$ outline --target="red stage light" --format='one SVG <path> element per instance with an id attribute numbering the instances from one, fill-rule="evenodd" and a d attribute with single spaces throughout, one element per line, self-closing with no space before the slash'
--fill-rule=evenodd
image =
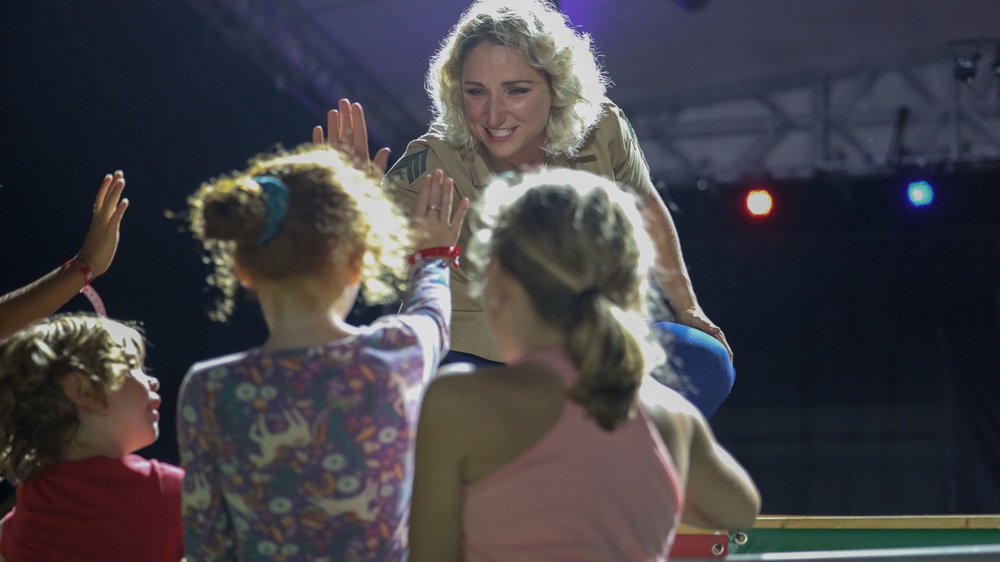
<path id="1" fill-rule="evenodd" d="M 754 188 L 748 192 L 745 198 L 745 208 L 750 215 L 756 217 L 766 217 L 772 212 L 774 203 L 772 195 L 767 189 L 759 188 Z"/>

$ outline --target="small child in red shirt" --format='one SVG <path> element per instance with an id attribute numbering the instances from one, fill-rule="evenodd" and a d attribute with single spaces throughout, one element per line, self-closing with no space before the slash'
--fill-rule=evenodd
<path id="1" fill-rule="evenodd" d="M 184 556 L 180 508 L 182 469 L 132 454 L 156 441 L 159 431 L 159 381 L 143 372 L 144 342 L 138 330 L 116 321 L 88 314 L 66 314 L 41 320 L 0 341 L 0 476 L 19 486 L 15 507 L 0 523 L 0 561 L 98 560 L 107 561 L 179 561 Z"/>

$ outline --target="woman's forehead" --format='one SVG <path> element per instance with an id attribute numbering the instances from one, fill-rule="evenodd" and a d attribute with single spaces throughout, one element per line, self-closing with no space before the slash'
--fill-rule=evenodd
<path id="1" fill-rule="evenodd" d="M 512 47 L 489 42 L 485 42 L 478 45 L 468 53 L 462 65 L 463 77 L 475 79 L 481 75 L 488 75 L 502 72 L 506 79 L 521 78 L 527 79 L 536 77 L 540 74 L 538 70 L 526 63 L 520 51 Z"/>

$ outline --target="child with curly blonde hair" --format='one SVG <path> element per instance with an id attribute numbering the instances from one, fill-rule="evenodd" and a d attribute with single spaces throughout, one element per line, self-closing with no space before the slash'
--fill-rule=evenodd
<path id="1" fill-rule="evenodd" d="M 448 346 L 450 314 L 449 269 L 458 262 L 455 245 L 468 202 L 462 200 L 451 222 L 453 184 L 434 173 L 424 184 L 412 229 L 381 188 L 378 177 L 335 149 L 307 148 L 258 157 L 243 171 L 211 181 L 190 198 L 192 227 L 216 265 L 208 283 L 225 291 L 217 315 L 224 316 L 232 309 L 233 294 L 239 285 L 255 293 L 270 333 L 262 346 L 193 365 L 181 388 L 178 425 L 182 464 L 187 471 L 183 504 L 187 552 L 190 560 L 397 560 L 404 557 L 418 399 Z M 408 252 L 411 283 L 399 314 L 379 318 L 368 326 L 352 326 L 346 319 L 360 290 L 369 304 L 393 300 L 404 279 Z"/>
<path id="2" fill-rule="evenodd" d="M 0 537 L 0 560 L 23 561 L 41 560 L 178 561 L 183 557 L 180 505 L 183 472 L 177 467 L 132 454 L 158 439 L 159 381 L 144 372 L 145 341 L 136 329 L 116 321 L 88 314 L 67 314 L 41 320 L 0 341 L 0 476 L 19 485 L 15 509 L 3 519 Z"/>

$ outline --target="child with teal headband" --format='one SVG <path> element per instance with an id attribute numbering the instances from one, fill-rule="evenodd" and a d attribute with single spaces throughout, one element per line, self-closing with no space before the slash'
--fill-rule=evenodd
<path id="1" fill-rule="evenodd" d="M 183 508 L 187 554 L 190 560 L 398 560 L 404 557 L 412 471 L 412 458 L 419 397 L 447 350 L 451 309 L 449 281 L 453 250 L 469 202 L 461 201 L 451 221 L 453 185 L 439 174 L 429 176 L 422 189 L 423 204 L 408 218 L 388 199 L 377 177 L 335 149 L 305 147 L 298 150 L 257 157 L 245 171 L 211 181 L 190 198 L 193 232 L 204 244 L 214 268 L 208 282 L 224 293 L 212 315 L 221 319 L 230 313 L 238 286 L 255 293 L 269 330 L 266 342 L 245 351 L 194 364 L 183 383 L 178 411 L 178 434 L 182 465 L 186 471 Z M 368 304 L 395 300 L 407 277 L 407 255 L 435 256 L 413 260 L 401 313 L 377 319 L 369 326 L 352 326 L 346 318 L 360 290 Z"/>

